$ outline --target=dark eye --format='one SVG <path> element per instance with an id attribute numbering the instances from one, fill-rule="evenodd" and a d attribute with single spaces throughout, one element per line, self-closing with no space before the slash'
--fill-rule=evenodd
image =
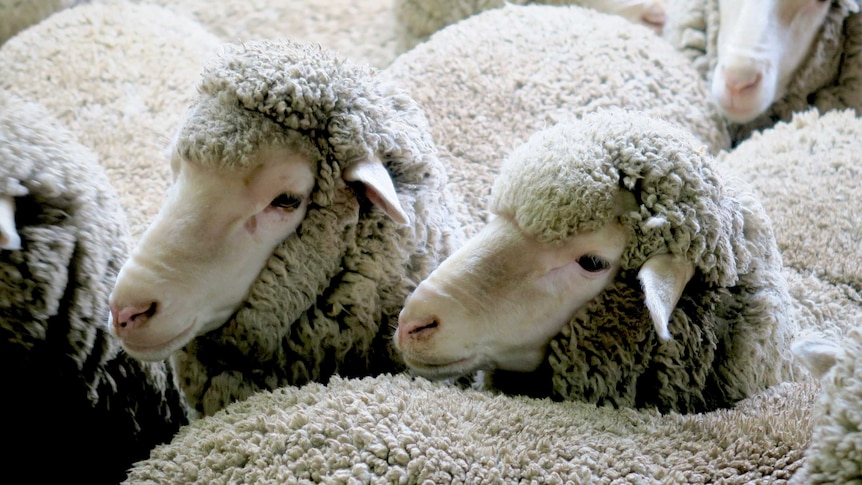
<path id="1" fill-rule="evenodd" d="M 610 263 L 602 258 L 595 256 L 587 254 L 580 257 L 577 261 L 580 266 L 586 271 L 591 272 L 597 272 L 605 270 L 610 267 Z"/>
<path id="2" fill-rule="evenodd" d="M 287 193 L 283 193 L 276 197 L 270 204 L 270 206 L 277 208 L 288 210 L 294 210 L 298 208 L 302 203 L 302 199 L 293 195 Z"/>

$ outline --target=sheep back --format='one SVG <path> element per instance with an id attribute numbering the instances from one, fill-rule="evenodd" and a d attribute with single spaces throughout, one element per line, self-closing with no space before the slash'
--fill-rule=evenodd
<path id="1" fill-rule="evenodd" d="M 733 144 L 737 144 L 746 139 L 753 133 L 773 126 L 777 121 L 789 121 L 794 113 L 805 111 L 812 107 L 817 107 L 822 111 L 852 108 L 858 113 L 862 113 L 862 92 L 859 88 L 859 80 L 862 76 L 862 17 L 859 13 L 859 3 L 855 0 L 837 0 L 832 2 L 831 9 L 814 43 L 812 50 L 792 77 L 784 95 L 778 99 L 762 114 L 748 123 L 728 123 Z M 716 65 L 718 52 L 719 10 L 719 0 L 670 0 L 668 9 L 671 13 L 663 31 L 663 37 L 689 58 L 704 80 L 709 83 Z"/>
<path id="2" fill-rule="evenodd" d="M 128 226 L 115 193 L 93 152 L 83 146 L 42 107 L 0 90 L 0 194 L 16 197 L 16 221 L 22 241 L 22 250 L 0 251 L 0 364 L 5 395 L 0 413 L 19 423 L 4 430 L 5 460 L 18 466 L 32 463 L 27 476 L 34 479 L 80 479 L 92 483 L 117 483 L 134 461 L 146 458 L 151 447 L 168 440 L 188 420 L 171 372 L 164 363 L 140 363 L 129 358 L 106 329 L 108 294 L 129 248 Z M 49 466 L 45 465 L 45 446 L 57 448 Z"/>
<path id="3" fill-rule="evenodd" d="M 119 196 L 120 205 L 126 212 L 133 240 L 137 240 L 157 213 L 171 180 L 168 147 L 173 130 L 178 126 L 194 95 L 194 84 L 200 74 L 201 63 L 221 42 L 197 23 L 160 6 L 117 0 L 84 3 L 58 12 L 36 25 L 18 34 L 0 47 L 0 63 L 3 67 L 0 86 L 23 98 L 38 102 L 97 154 Z"/>
<path id="4" fill-rule="evenodd" d="M 695 412 L 727 406 L 781 380 L 791 369 L 786 349 L 796 329 L 789 313 L 789 296 L 781 271 L 781 259 L 769 220 L 757 199 L 741 188 L 725 183 L 713 168 L 714 159 L 700 140 L 673 124 L 634 112 L 612 109 L 586 115 L 579 123 L 558 125 L 539 134 L 513 152 L 495 184 L 491 202 L 497 212 L 511 214 L 518 226 L 532 237 L 549 244 L 559 244 L 579 233 L 595 230 L 614 220 L 613 197 L 620 187 L 634 194 L 638 208 L 619 217 L 628 234 L 618 274 L 611 286 L 580 310 L 551 342 L 548 357 L 553 397 L 621 406 L 653 406 L 665 411 Z M 693 264 L 696 272 L 671 315 L 669 329 L 673 339 L 661 342 L 644 303 L 637 273 L 647 260 L 658 253 L 676 255 Z"/>
<path id="5" fill-rule="evenodd" d="M 403 365 L 391 345 L 390 333 L 406 297 L 460 242 L 462 237 L 446 187 L 446 174 L 438 159 L 423 112 L 408 95 L 378 77 L 376 69 L 341 59 L 332 51 L 315 44 L 286 41 L 261 41 L 228 46 L 207 67 L 199 87 L 200 94 L 178 136 L 177 149 L 192 160 L 224 171 L 243 164 L 252 152 L 271 139 L 261 134 L 277 131 L 317 155 L 316 182 L 308 212 L 296 235 L 277 246 L 237 313 L 219 329 L 198 337 L 172 358 L 186 395 L 199 411 L 209 415 L 233 400 L 244 398 L 256 390 L 326 380 L 335 373 L 352 376 L 400 370 Z M 340 176 L 354 162 L 371 157 L 381 159 L 392 177 L 395 189 L 411 223 L 402 227 L 355 195 Z"/>
<path id="6" fill-rule="evenodd" d="M 605 107 L 621 107 L 644 111 L 653 116 L 678 123 L 702 139 L 712 152 L 730 146 L 725 123 L 714 105 L 708 99 L 708 91 L 689 61 L 672 47 L 649 30 L 622 18 L 575 6 L 509 5 L 480 13 L 435 33 L 429 40 L 400 56 L 383 73 L 404 86 L 426 111 L 442 160 L 447 164 L 453 186 L 462 193 L 471 211 L 470 233 L 484 223 L 490 189 L 503 157 L 535 132 L 558 121 L 577 118 Z"/>

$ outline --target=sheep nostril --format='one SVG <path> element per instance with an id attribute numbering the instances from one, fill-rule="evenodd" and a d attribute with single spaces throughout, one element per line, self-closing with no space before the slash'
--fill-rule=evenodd
<path id="1" fill-rule="evenodd" d="M 111 307 L 113 326 L 118 332 L 129 331 L 139 327 L 143 325 L 156 314 L 158 305 L 155 301 L 147 304 L 139 305 L 131 305 L 118 310 L 114 307 Z"/>
<path id="2" fill-rule="evenodd" d="M 435 329 L 439 326 L 439 324 L 436 318 L 435 318 L 425 323 L 409 329 L 408 334 L 411 336 L 418 336 L 424 333 L 429 333 Z"/>

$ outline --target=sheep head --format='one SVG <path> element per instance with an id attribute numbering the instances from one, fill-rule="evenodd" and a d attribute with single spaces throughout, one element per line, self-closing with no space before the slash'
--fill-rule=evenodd
<path id="1" fill-rule="evenodd" d="M 845 16 L 859 11 L 859 4 L 852 0 L 718 0 L 720 17 L 717 44 L 717 60 L 711 78 L 711 93 L 728 119 L 738 123 L 750 122 L 765 112 L 798 83 L 816 84 L 799 90 L 800 94 L 813 92 L 823 83 L 832 82 L 822 76 L 835 74 L 822 66 L 823 60 L 811 63 L 816 72 L 805 69 L 810 60 L 839 55 L 844 46 L 817 45 L 837 41 L 841 36 L 835 32 L 824 33 L 824 25 L 831 29 L 841 29 Z"/>
<path id="2" fill-rule="evenodd" d="M 736 247 L 729 235 L 740 230 L 741 218 L 721 204 L 721 186 L 702 161 L 708 157 L 706 148 L 691 135 L 664 122 L 621 110 L 609 110 L 539 132 L 510 154 L 493 186 L 491 208 L 494 217 L 476 236 L 441 264 L 409 297 L 400 316 L 395 344 L 412 371 L 428 377 L 451 377 L 482 369 L 529 371 L 541 364 L 548 342 L 589 302 L 615 282 L 638 281 L 657 339 L 669 339 L 668 320 L 685 286 L 695 273 L 707 284 L 727 285 L 735 281 L 737 264 L 746 264 L 746 249 Z"/>
<path id="3" fill-rule="evenodd" d="M 408 223 L 410 215 L 403 209 L 383 157 L 400 148 L 397 140 L 375 136 L 377 119 L 368 116 L 378 102 L 399 103 L 367 81 L 372 71 L 339 61 L 333 54 L 315 46 L 290 43 L 261 42 L 228 47 L 204 73 L 199 96 L 174 141 L 172 163 L 174 182 L 161 209 L 122 268 L 110 298 L 112 328 L 130 355 L 143 360 L 163 360 L 201 334 L 220 328 L 238 310 L 278 246 L 307 259 L 288 268 L 283 260 L 273 262 L 273 271 L 290 273 L 291 293 L 303 311 L 313 304 L 315 296 L 338 269 L 348 226 L 355 224 L 361 213 L 375 206 L 396 225 Z"/>

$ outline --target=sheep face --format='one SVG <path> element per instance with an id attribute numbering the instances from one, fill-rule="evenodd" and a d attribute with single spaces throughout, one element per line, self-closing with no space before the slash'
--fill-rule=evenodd
<path id="1" fill-rule="evenodd" d="M 728 119 L 738 123 L 749 122 L 765 111 L 777 100 L 783 97 L 794 73 L 809 54 L 830 9 L 831 2 L 823 0 L 720 0 L 720 23 L 718 35 L 718 56 L 711 82 L 711 93 Z"/>
<path id="2" fill-rule="evenodd" d="M 236 310 L 276 245 L 295 232 L 306 213 L 315 180 L 311 161 L 303 154 L 285 147 L 274 146 L 260 150 L 252 167 L 241 171 L 217 170 L 184 159 L 177 153 L 172 164 L 175 180 L 160 212 L 122 268 L 110 298 L 112 328 L 130 354 L 144 360 L 162 360 L 198 335 L 218 327 Z"/>
<path id="3" fill-rule="evenodd" d="M 618 222 L 611 222 L 597 230 L 576 235 L 559 245 L 540 242 L 526 234 L 507 216 L 496 216 L 473 238 L 441 264 L 409 297 L 400 315 L 395 345 L 415 373 L 432 378 L 443 378 L 467 374 L 475 370 L 496 368 L 517 371 L 531 371 L 541 363 L 548 342 L 580 307 L 600 293 L 615 277 L 626 240 L 626 232 Z"/>
<path id="4" fill-rule="evenodd" d="M 595 10 L 612 14 L 618 15 L 632 22 L 642 24 L 659 34 L 663 29 L 666 19 L 666 6 L 664 0 L 585 0 L 576 3 L 581 6 L 595 9 Z"/>

